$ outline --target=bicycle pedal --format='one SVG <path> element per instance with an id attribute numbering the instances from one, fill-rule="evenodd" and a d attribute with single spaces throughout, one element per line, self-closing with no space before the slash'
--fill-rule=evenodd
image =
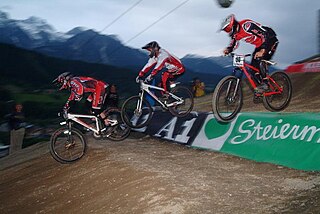
<path id="1" fill-rule="evenodd" d="M 258 104 L 262 102 L 262 96 L 260 96 L 254 95 L 253 99 L 253 103 L 256 104 Z"/>
<path id="2" fill-rule="evenodd" d="M 112 134 L 110 133 L 106 133 L 108 134 L 103 134 L 104 139 L 105 138 L 107 138 Z"/>
<path id="3" fill-rule="evenodd" d="M 162 112 L 164 112 L 168 111 L 168 107 L 162 106 L 161 108 Z"/>
<path id="4" fill-rule="evenodd" d="M 109 136 L 110 136 L 114 128 L 110 127 L 107 127 L 103 129 L 102 128 L 101 132 L 103 135 L 108 137 Z"/>

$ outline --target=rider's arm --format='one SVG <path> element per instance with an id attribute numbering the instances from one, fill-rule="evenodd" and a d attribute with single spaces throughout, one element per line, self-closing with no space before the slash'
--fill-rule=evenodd
<path id="1" fill-rule="evenodd" d="M 70 101 L 80 101 L 84 92 L 84 88 L 82 84 L 79 81 L 75 80 L 71 80 L 70 84 L 71 88 L 70 89 L 71 93 L 65 105 L 65 107 L 68 107 Z"/>
<path id="2" fill-rule="evenodd" d="M 68 110 L 74 106 L 75 102 L 74 100 L 69 101 L 69 99 L 65 104 L 63 108 L 68 111 Z"/>
<path id="3" fill-rule="evenodd" d="M 233 52 L 238 46 L 238 41 L 233 37 L 232 37 L 228 47 L 226 47 L 226 49 L 228 52 L 229 53 Z"/>
<path id="4" fill-rule="evenodd" d="M 157 62 L 155 58 L 153 57 L 154 58 L 150 58 L 148 61 L 148 62 L 139 73 L 139 77 L 143 77 Z"/>
<path id="5" fill-rule="evenodd" d="M 157 64 L 151 73 L 151 76 L 154 77 L 164 66 L 165 62 L 161 63 L 158 62 Z"/>
<path id="6" fill-rule="evenodd" d="M 72 90 L 71 93 L 67 101 L 64 106 L 65 109 L 69 109 L 70 107 L 70 103 L 74 103 L 73 102 L 75 99 L 75 94 Z"/>

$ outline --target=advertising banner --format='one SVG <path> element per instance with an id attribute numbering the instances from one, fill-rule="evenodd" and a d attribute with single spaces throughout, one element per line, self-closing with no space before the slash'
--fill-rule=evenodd
<path id="1" fill-rule="evenodd" d="M 219 151 L 258 161 L 274 163 L 294 168 L 306 170 L 320 170 L 320 114 L 314 113 L 262 113 L 241 113 L 235 120 L 230 123 L 221 123 L 217 122 L 212 114 L 208 115 L 198 135 L 191 146 L 202 148 L 210 149 Z"/>
<path id="2" fill-rule="evenodd" d="M 313 61 L 315 62 L 311 62 L 296 64 L 290 65 L 290 66 L 286 68 L 286 72 L 290 73 L 305 72 L 320 72 L 320 61 Z"/>
<path id="3" fill-rule="evenodd" d="M 140 129 L 136 129 L 135 131 L 143 132 L 149 135 L 167 140 L 174 141 L 178 143 L 184 144 L 191 145 L 194 139 L 197 135 L 202 126 L 207 115 L 206 113 L 202 113 L 192 112 L 185 117 L 181 118 L 172 116 L 172 114 L 167 111 L 164 112 L 160 110 L 155 110 L 152 119 L 148 126 Z"/>

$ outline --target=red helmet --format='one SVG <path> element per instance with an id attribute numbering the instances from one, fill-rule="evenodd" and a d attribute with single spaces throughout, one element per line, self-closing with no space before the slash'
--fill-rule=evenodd
<path id="1" fill-rule="evenodd" d="M 225 31 L 226 32 L 231 36 L 236 32 L 238 26 L 238 22 L 236 21 L 235 16 L 236 15 L 233 14 L 229 15 L 226 19 L 225 18 L 221 24 L 221 30 Z"/>
<path id="2" fill-rule="evenodd" d="M 73 75 L 69 72 L 65 72 L 61 74 L 54 80 L 53 79 L 53 83 L 59 85 L 60 88 L 58 89 L 60 90 L 69 88 L 68 87 L 68 83 L 70 79 Z"/>

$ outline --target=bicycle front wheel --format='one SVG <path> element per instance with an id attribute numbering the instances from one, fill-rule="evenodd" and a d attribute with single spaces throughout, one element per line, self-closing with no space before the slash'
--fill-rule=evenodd
<path id="1" fill-rule="evenodd" d="M 105 114 L 106 114 L 106 118 L 112 120 L 116 120 L 117 122 L 117 124 L 108 128 L 112 129 L 110 131 L 110 132 L 107 137 L 108 138 L 111 140 L 115 141 L 119 141 L 123 140 L 128 137 L 131 131 L 131 128 L 124 123 L 121 116 L 121 111 L 117 108 L 114 108 L 107 110 Z"/>
<path id="2" fill-rule="evenodd" d="M 285 109 L 289 104 L 292 96 L 292 86 L 291 81 L 288 75 L 282 71 L 278 71 L 271 74 L 269 81 L 269 85 L 272 93 L 273 92 L 280 92 L 281 89 L 283 91 L 280 93 L 267 96 L 268 95 L 264 95 L 263 100 L 263 104 L 266 109 L 272 111 L 281 111 Z"/>
<path id="3" fill-rule="evenodd" d="M 139 96 L 132 96 L 125 101 L 122 106 L 121 113 L 122 120 L 125 124 L 131 128 L 141 128 L 148 125 L 153 115 L 153 111 L 151 106 L 149 102 L 144 98 L 140 99 L 142 98 Z"/>
<path id="4" fill-rule="evenodd" d="M 214 91 L 212 102 L 212 106 L 214 115 L 217 120 L 221 122 L 228 122 L 235 118 L 236 116 L 240 111 L 242 107 L 243 100 L 242 89 L 240 79 L 237 78 L 233 76 L 228 76 L 224 78 L 217 84 L 217 85 Z"/>
<path id="5" fill-rule="evenodd" d="M 86 146 L 87 144 L 86 139 L 80 131 L 76 129 L 72 128 L 70 132 L 69 131 L 67 127 L 62 127 L 55 131 L 52 136 L 50 140 L 50 152 L 53 158 L 57 161 L 61 163 L 70 163 L 78 160 L 83 157 L 86 151 Z"/>
<path id="6" fill-rule="evenodd" d="M 170 102 L 179 102 L 178 98 L 179 100 L 180 98 L 182 102 L 172 106 L 173 107 L 169 107 L 169 110 L 172 115 L 179 117 L 183 117 L 190 113 L 192 110 L 194 105 L 194 101 L 192 92 L 187 88 L 182 86 L 177 86 L 171 90 L 171 92 L 173 95 L 170 94 L 169 98 Z"/>

